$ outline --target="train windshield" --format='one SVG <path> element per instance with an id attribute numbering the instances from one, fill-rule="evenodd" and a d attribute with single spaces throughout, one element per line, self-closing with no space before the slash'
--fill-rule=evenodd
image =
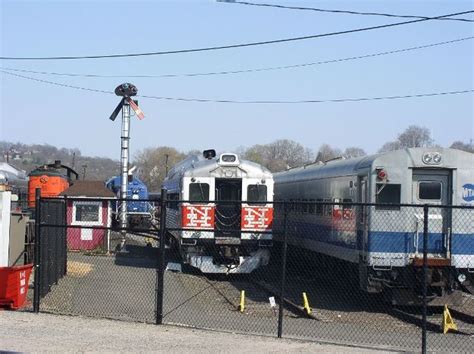
<path id="1" fill-rule="evenodd" d="M 399 206 L 396 206 L 396 204 L 400 204 L 401 198 L 401 184 L 376 184 L 377 191 L 376 198 L 376 203 L 387 204 L 395 204 L 395 206 L 376 206 L 376 209 L 389 210 L 399 210 Z"/>
<path id="2" fill-rule="evenodd" d="M 267 185 L 256 184 L 254 185 L 248 185 L 247 190 L 247 201 L 250 202 L 266 202 L 267 200 Z"/>
<path id="3" fill-rule="evenodd" d="M 191 183 L 189 186 L 189 200 L 192 201 L 196 202 L 207 201 L 209 200 L 209 184 L 205 183 Z"/>

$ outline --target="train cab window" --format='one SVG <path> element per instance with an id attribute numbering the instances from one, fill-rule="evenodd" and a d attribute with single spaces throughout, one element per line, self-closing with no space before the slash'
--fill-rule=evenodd
<path id="1" fill-rule="evenodd" d="M 418 199 L 423 200 L 440 200 L 441 198 L 441 182 L 430 181 L 428 182 L 419 182 L 418 195 Z"/>
<path id="2" fill-rule="evenodd" d="M 247 200 L 249 203 L 254 202 L 266 202 L 267 200 L 267 186 L 265 185 L 260 184 L 256 184 L 254 185 L 248 185 L 247 190 Z"/>
<path id="3" fill-rule="evenodd" d="M 401 198 L 401 184 L 376 184 L 376 203 L 389 204 L 400 204 Z M 376 209 L 381 210 L 398 210 L 401 208 L 398 206 L 376 206 Z"/>
<path id="4" fill-rule="evenodd" d="M 75 211 L 75 222 L 100 222 L 100 203 L 77 203 L 77 201 L 74 205 Z"/>
<path id="5" fill-rule="evenodd" d="M 210 189 L 209 184 L 205 183 L 190 183 L 189 186 L 189 200 L 195 202 L 209 201 L 209 190 Z"/>

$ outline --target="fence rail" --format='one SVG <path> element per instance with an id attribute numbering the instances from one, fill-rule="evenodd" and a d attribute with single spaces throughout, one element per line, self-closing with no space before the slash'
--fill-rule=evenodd
<path id="1" fill-rule="evenodd" d="M 474 208 L 467 206 L 279 201 L 258 204 L 272 208 L 273 222 L 260 220 L 271 214 L 242 215 L 246 202 L 226 201 L 226 212 L 214 210 L 208 214 L 198 209 L 192 214 L 183 214 L 180 201 L 168 200 L 165 192 L 159 206 L 160 216 L 150 227 L 120 228 L 112 224 L 109 204 L 121 200 L 81 198 L 36 198 L 36 229 L 34 310 L 65 314 L 73 314 L 240 332 L 400 350 L 440 350 L 469 351 L 472 345 L 470 338 L 474 332 L 474 299 L 472 294 L 474 282 Z M 199 217 L 215 218 L 211 224 L 183 224 L 183 217 L 195 220 Z M 186 200 L 186 205 L 208 205 L 215 206 L 216 202 Z M 443 329 L 453 329 L 455 323 L 458 329 L 443 335 Z M 242 228 L 247 221 L 253 228 Z M 124 239 L 126 248 L 119 247 Z M 255 269 L 246 275 L 245 269 Z M 226 271 L 218 274 L 223 265 Z M 243 274 L 234 274 L 243 268 Z"/>

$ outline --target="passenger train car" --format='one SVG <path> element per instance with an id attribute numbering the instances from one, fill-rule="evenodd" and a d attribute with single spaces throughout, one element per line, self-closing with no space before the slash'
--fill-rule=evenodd
<path id="1" fill-rule="evenodd" d="M 214 150 L 205 150 L 202 156 L 192 156 L 173 167 L 162 185 L 167 190 L 167 198 L 166 219 L 167 228 L 176 229 L 171 234 L 171 240 L 175 240 L 184 264 L 200 269 L 203 273 L 248 273 L 268 263 L 270 254 L 269 249 L 272 245 L 272 236 L 271 232 L 273 215 L 273 180 L 271 172 L 258 164 L 242 160 L 235 154 L 225 153 L 217 157 Z"/>
<path id="2" fill-rule="evenodd" d="M 289 244 L 350 263 L 358 270 L 360 287 L 367 292 L 386 292 L 393 303 L 414 304 L 422 291 L 420 285 L 423 251 L 423 227 L 424 223 L 423 204 L 457 206 L 474 206 L 474 154 L 454 149 L 410 148 L 371 156 L 310 165 L 275 174 L 275 200 L 315 202 L 297 212 L 288 212 Z M 433 298 L 442 296 L 446 290 L 462 288 L 472 292 L 474 283 L 474 209 L 432 207 L 428 211 L 428 239 L 429 293 Z M 359 205 L 350 203 L 377 203 L 386 205 Z M 415 204 L 421 207 L 400 206 L 396 204 Z"/>

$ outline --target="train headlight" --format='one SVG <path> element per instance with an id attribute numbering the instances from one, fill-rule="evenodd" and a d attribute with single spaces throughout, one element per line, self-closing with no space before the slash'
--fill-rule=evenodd
<path id="1" fill-rule="evenodd" d="M 461 284 L 465 282 L 467 278 L 465 274 L 461 273 L 460 273 L 457 278 L 458 278 L 458 280 Z"/>
<path id="2" fill-rule="evenodd" d="M 423 154 L 422 159 L 423 163 L 429 165 L 437 165 L 441 163 L 442 159 L 442 155 L 438 152 L 430 152 Z"/>

